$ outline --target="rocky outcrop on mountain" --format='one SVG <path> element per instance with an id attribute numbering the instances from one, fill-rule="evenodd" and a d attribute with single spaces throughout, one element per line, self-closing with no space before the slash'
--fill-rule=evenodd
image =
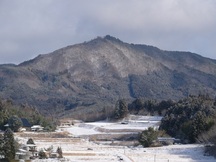
<path id="1" fill-rule="evenodd" d="M 34 106 L 44 112 L 61 116 L 78 114 L 81 112 L 87 114 L 97 112 L 99 116 L 113 107 L 112 105 L 120 98 L 132 99 L 137 98 L 156 99 L 160 100 L 165 99 L 179 99 L 191 94 L 194 95 L 201 93 L 208 93 L 215 98 L 216 86 L 216 60 L 205 58 L 199 55 L 188 52 L 178 52 L 161 50 L 155 47 L 144 45 L 129 44 L 110 36 L 99 37 L 90 41 L 79 44 L 68 46 L 48 54 L 40 55 L 34 59 L 24 62 L 19 65 L 0 65 L 0 96 L 3 98 L 8 98 L 17 103 L 26 103 Z"/>

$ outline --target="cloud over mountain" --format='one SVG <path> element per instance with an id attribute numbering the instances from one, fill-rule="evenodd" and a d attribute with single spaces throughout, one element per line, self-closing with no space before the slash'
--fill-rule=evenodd
<path id="1" fill-rule="evenodd" d="M 104 35 L 108 34 L 116 36 L 127 42 L 146 44 L 151 44 L 166 50 L 177 50 L 190 51 L 201 54 L 206 57 L 215 58 L 215 50 L 216 20 L 214 15 L 216 15 L 216 4 L 214 0 L 209 0 L 205 1 L 199 0 L 159 0 L 151 1 L 147 0 L 125 1 L 118 1 L 110 0 L 106 2 L 98 0 L 86 1 L 82 0 L 46 1 L 41 0 L 33 1 L 22 0 L 18 1 L 14 0 L 9 1 L 3 0 L 0 3 L 0 19 L 1 23 L 0 38 L 0 49 L 1 63 L 18 63 L 33 58 L 37 55 L 43 53 L 47 53 L 66 45 L 85 41 L 100 35 Z"/>

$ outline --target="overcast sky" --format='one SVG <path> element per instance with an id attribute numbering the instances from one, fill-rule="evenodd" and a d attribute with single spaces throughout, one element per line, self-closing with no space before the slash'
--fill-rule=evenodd
<path id="1" fill-rule="evenodd" d="M 216 0 L 0 0 L 0 64 L 7 63 L 13 63 L 18 64 L 22 62 L 33 58 L 40 54 L 46 54 L 65 46 L 88 41 L 99 36 L 111 35 L 125 42 L 152 45 L 164 50 L 185 51 L 189 51 L 197 53 L 203 56 L 216 59 Z"/>

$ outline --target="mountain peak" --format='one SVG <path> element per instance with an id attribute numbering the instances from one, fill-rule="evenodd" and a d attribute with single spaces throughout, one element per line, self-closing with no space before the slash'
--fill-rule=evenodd
<path id="1" fill-rule="evenodd" d="M 104 39 L 112 41 L 114 41 L 123 42 L 121 40 L 115 37 L 108 35 L 107 34 L 104 38 Z"/>
<path id="2" fill-rule="evenodd" d="M 173 70 L 177 68 L 192 67 L 196 70 L 211 74 L 216 74 L 215 66 L 212 68 L 206 67 L 209 60 L 212 64 L 216 64 L 211 59 L 207 59 L 200 57 L 201 61 L 197 59 L 192 53 L 188 52 L 178 52 L 164 51 L 152 46 L 128 44 L 110 35 L 106 35 L 105 37 L 98 37 L 88 42 L 68 46 L 55 51 L 49 54 L 41 55 L 29 61 L 19 64 L 22 66 L 29 66 L 35 69 L 54 73 L 58 73 L 66 70 L 71 72 L 72 76 L 77 73 L 75 69 L 79 70 L 79 74 L 81 73 L 85 74 L 87 70 L 92 77 L 96 77 L 95 80 L 100 76 L 106 75 L 110 76 L 114 73 L 122 77 L 126 77 L 131 74 L 143 75 L 149 72 L 158 71 L 164 68 L 167 68 Z M 187 59 L 184 62 L 184 58 Z M 83 71 L 81 72 L 81 68 Z"/>
<path id="3" fill-rule="evenodd" d="M 117 98 L 126 98 L 130 99 L 135 98 L 160 99 L 178 99 L 190 94 L 195 95 L 201 92 L 215 95 L 216 88 L 216 61 L 209 59 L 187 52 L 180 52 L 164 51 L 152 46 L 131 44 L 126 43 L 114 37 L 108 35 L 104 37 L 99 37 L 87 42 L 68 46 L 55 51 L 48 54 L 40 55 L 34 59 L 23 63 L 18 66 L 0 66 L 0 97 L 8 97 L 13 99 L 17 102 L 22 102 L 37 106 L 41 109 L 52 109 L 54 105 L 61 108 L 70 109 L 81 107 L 101 107 L 112 104 Z"/>
<path id="4" fill-rule="evenodd" d="M 48 72 L 57 73 L 67 70 L 71 75 L 79 80 L 88 74 L 91 79 L 97 80 L 103 76 L 106 77 L 114 75 L 122 77 L 127 77 L 131 73 L 139 75 L 145 74 L 148 71 L 154 71 L 162 68 L 162 64 L 155 62 L 150 56 L 146 55 L 144 51 L 140 52 L 135 49 L 132 50 L 131 45 L 127 44 L 116 38 L 108 35 L 103 38 L 99 37 L 88 42 L 70 46 L 57 50 L 52 53 L 38 57 L 25 65 L 31 66 L 31 68 Z M 76 72 L 79 71 L 79 73 Z M 79 74 L 79 76 L 76 75 Z"/>

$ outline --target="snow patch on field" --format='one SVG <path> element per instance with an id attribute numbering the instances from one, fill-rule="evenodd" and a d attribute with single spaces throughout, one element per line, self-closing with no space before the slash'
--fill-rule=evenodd
<path id="1" fill-rule="evenodd" d="M 97 122 L 81 123 L 76 124 L 73 126 L 69 128 L 61 128 L 62 131 L 67 131 L 72 134 L 76 136 L 87 135 L 97 134 L 112 133 L 112 132 L 115 133 L 117 129 L 118 130 L 120 131 L 117 131 L 123 133 L 130 132 L 140 132 L 143 130 L 148 129 L 148 127 L 152 127 L 156 129 L 157 129 L 162 118 L 163 117 L 157 116 L 137 116 L 131 115 L 126 119 L 120 122 L 115 122 L 101 121 Z"/>
<path id="2" fill-rule="evenodd" d="M 64 128 L 63 130 L 68 132 L 72 134 L 73 135 L 77 136 L 84 135 L 88 135 L 97 134 L 100 132 L 93 130 L 95 129 L 90 129 L 82 127 L 74 126 L 70 128 Z"/>

